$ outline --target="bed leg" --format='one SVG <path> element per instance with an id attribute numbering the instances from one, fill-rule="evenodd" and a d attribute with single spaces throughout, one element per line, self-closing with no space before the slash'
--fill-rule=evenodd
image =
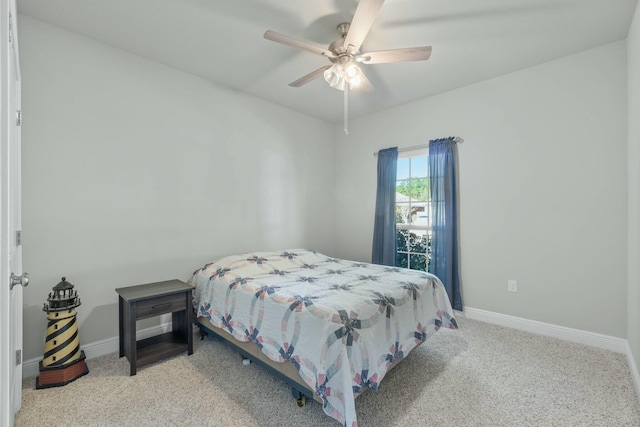
<path id="1" fill-rule="evenodd" d="M 293 397 L 296 399 L 296 402 L 299 408 L 305 406 L 306 402 L 306 396 L 298 390 L 294 388 L 291 389 Z"/>
<path id="2" fill-rule="evenodd" d="M 301 398 L 296 401 L 298 407 L 304 407 L 306 404 L 306 396 L 304 395 L 302 395 Z"/>
<path id="3" fill-rule="evenodd" d="M 206 334 L 203 329 L 204 328 L 199 328 L 200 339 L 201 341 L 205 339 Z"/>

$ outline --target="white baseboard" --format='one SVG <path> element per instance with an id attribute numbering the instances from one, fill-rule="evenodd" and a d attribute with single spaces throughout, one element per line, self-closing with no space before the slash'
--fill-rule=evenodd
<path id="1" fill-rule="evenodd" d="M 636 393 L 639 400 L 640 400 L 640 373 L 634 359 L 632 351 L 628 343 L 627 344 L 627 351 L 626 353 L 629 366 L 632 376 L 635 387 Z"/>
<path id="2" fill-rule="evenodd" d="M 119 351 L 119 337 L 114 337 L 80 346 L 84 350 L 87 361 L 88 360 L 112 353 Z M 137 340 L 141 340 L 147 338 L 164 333 L 169 332 L 172 327 L 171 321 L 160 325 L 140 330 L 136 333 Z M 23 362 L 23 379 L 39 376 L 39 364 L 43 357 L 38 358 L 30 359 Z"/>
<path id="3" fill-rule="evenodd" d="M 604 349 L 628 355 L 629 347 L 626 339 L 555 325 L 498 313 L 483 310 L 469 307 L 465 307 L 464 313 L 467 318 L 494 324 L 537 334 Z"/>

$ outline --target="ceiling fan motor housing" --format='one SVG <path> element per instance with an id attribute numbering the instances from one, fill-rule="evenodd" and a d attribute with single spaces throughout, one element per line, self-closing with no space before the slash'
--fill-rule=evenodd
<path id="1" fill-rule="evenodd" d="M 336 27 L 340 37 L 331 43 L 328 48 L 335 56 L 335 58 L 329 58 L 331 62 L 335 63 L 341 55 L 348 55 L 353 56 L 353 53 L 349 54 L 345 46 L 344 45 L 346 36 L 348 33 L 351 24 L 347 22 L 343 22 Z"/>

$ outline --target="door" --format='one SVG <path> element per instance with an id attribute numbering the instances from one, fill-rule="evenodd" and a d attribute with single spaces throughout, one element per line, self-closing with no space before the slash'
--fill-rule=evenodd
<path id="1" fill-rule="evenodd" d="M 21 123 L 20 100 L 20 77 L 15 0 L 0 0 L 2 21 L 2 28 L 0 53 L 1 57 L 0 84 L 1 135 L 0 152 L 0 255 L 0 410 L 0 426 L 13 426 L 16 412 L 21 408 L 22 360 L 22 286 L 15 283 L 26 284 L 27 275 L 22 273 L 21 228 L 21 184 L 20 129 Z"/>

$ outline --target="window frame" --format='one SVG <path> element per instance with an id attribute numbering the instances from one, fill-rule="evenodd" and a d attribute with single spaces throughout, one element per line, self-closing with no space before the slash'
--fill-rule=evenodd
<path id="1" fill-rule="evenodd" d="M 427 212 L 427 224 L 417 224 L 413 223 L 414 219 L 409 223 L 396 223 L 396 239 L 399 240 L 399 234 L 401 230 L 406 231 L 406 246 L 404 250 L 399 247 L 396 248 L 396 265 L 399 265 L 399 260 L 401 255 L 406 256 L 406 268 L 412 269 L 411 259 L 412 255 L 425 256 L 425 270 L 415 269 L 419 271 L 429 271 L 430 261 L 430 245 L 432 234 L 432 226 L 431 222 L 432 216 L 432 209 L 429 190 L 428 196 L 426 201 L 416 201 L 417 204 L 424 205 L 424 212 Z M 398 162 L 407 158 L 409 162 L 408 176 L 400 180 L 396 172 L 396 189 L 401 182 L 407 182 L 411 188 L 411 181 L 418 179 L 424 179 L 429 180 L 428 161 L 428 147 L 406 151 L 398 153 Z M 412 176 L 411 163 L 411 159 L 420 157 L 426 158 L 426 177 Z M 412 252 L 410 239 L 412 234 L 423 239 L 425 235 L 427 240 L 423 243 L 426 247 L 425 252 Z M 410 194 L 407 202 L 399 202 L 396 200 L 395 207 L 397 212 L 399 206 L 409 206 L 409 213 L 413 209 L 414 201 Z M 412 231 L 418 231 L 421 233 L 412 233 Z"/>

